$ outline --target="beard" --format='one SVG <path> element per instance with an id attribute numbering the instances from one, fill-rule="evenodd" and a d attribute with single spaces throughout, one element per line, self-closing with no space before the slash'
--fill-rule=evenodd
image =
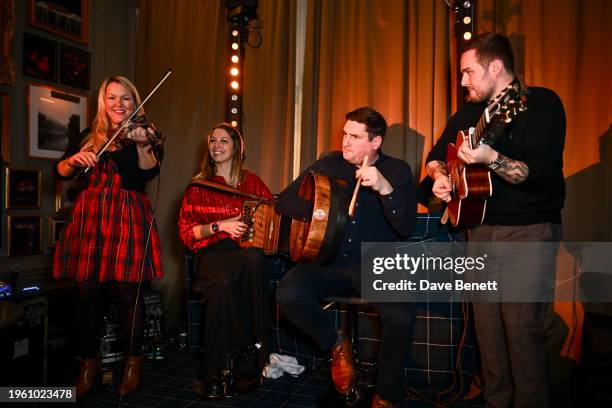
<path id="1" fill-rule="evenodd" d="M 481 103 L 490 100 L 493 96 L 493 88 L 489 89 L 480 91 L 472 88 L 467 90 L 468 92 L 465 98 L 466 102 L 477 103 Z"/>
<path id="2" fill-rule="evenodd" d="M 495 87 L 495 83 L 486 73 L 481 79 L 482 86 L 479 88 L 470 87 L 466 88 L 468 92 L 465 98 L 466 102 L 477 103 L 481 103 L 490 100 L 494 95 Z"/>

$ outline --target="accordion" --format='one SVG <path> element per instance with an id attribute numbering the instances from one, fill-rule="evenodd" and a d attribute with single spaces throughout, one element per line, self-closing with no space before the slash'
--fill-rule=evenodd
<path id="1" fill-rule="evenodd" d="M 239 243 L 241 247 L 255 247 L 262 248 L 266 254 L 272 254 L 284 251 L 283 246 L 287 241 L 281 238 L 286 234 L 281 233 L 281 229 L 286 229 L 282 216 L 276 212 L 273 204 L 261 201 L 248 200 L 243 203 L 242 222 L 248 226 L 247 230 L 240 239 Z M 279 237 L 281 242 L 279 248 Z"/>

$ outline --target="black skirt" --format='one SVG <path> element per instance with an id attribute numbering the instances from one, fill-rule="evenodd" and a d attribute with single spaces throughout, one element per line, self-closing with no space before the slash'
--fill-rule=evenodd
<path id="1" fill-rule="evenodd" d="M 199 251 L 195 260 L 195 272 L 200 280 L 203 293 L 205 297 L 205 310 L 202 321 L 204 355 L 200 365 L 200 376 L 204 379 L 217 376 L 220 370 L 227 368 L 228 355 L 243 353 L 258 344 L 257 358 L 260 369 L 267 365 L 270 348 L 271 327 L 270 322 L 270 298 L 268 273 L 265 266 L 265 254 L 260 248 L 242 248 L 232 239 L 225 239 Z"/>

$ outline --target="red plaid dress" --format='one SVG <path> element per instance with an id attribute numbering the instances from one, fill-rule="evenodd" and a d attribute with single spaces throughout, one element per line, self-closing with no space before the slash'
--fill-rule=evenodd
<path id="1" fill-rule="evenodd" d="M 54 278 L 69 278 L 81 281 L 96 279 L 101 282 L 108 281 L 137 282 L 142 275 L 142 280 L 158 279 L 162 277 L 161 245 L 151 206 L 145 192 L 120 187 L 121 180 L 114 160 L 106 159 L 94 169 L 86 189 L 81 192 L 77 198 L 68 224 L 63 232 L 55 253 L 53 274 Z"/>

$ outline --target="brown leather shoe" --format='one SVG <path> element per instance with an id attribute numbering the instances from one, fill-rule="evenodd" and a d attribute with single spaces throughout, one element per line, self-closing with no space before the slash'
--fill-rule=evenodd
<path id="1" fill-rule="evenodd" d="M 344 338 L 340 344 L 332 348 L 332 362 L 331 367 L 332 379 L 336 389 L 340 394 L 345 395 L 352 389 L 355 378 L 355 371 L 352 359 L 352 348 L 350 340 L 348 338 Z"/>
<path id="2" fill-rule="evenodd" d="M 80 397 L 86 394 L 91 389 L 94 384 L 95 379 L 101 367 L 101 363 L 99 357 L 94 358 L 82 359 L 80 366 L 80 372 L 75 386 L 76 388 L 76 396 Z"/>
<path id="3" fill-rule="evenodd" d="M 387 400 L 382 399 L 382 397 L 377 393 L 376 393 L 372 401 L 371 408 L 392 408 L 393 406 L 392 402 Z"/>
<path id="4" fill-rule="evenodd" d="M 128 357 L 126 364 L 125 374 L 121 385 L 118 391 L 119 395 L 126 395 L 131 393 L 135 391 L 138 387 L 140 382 L 141 368 L 143 356 L 137 357 Z"/>

